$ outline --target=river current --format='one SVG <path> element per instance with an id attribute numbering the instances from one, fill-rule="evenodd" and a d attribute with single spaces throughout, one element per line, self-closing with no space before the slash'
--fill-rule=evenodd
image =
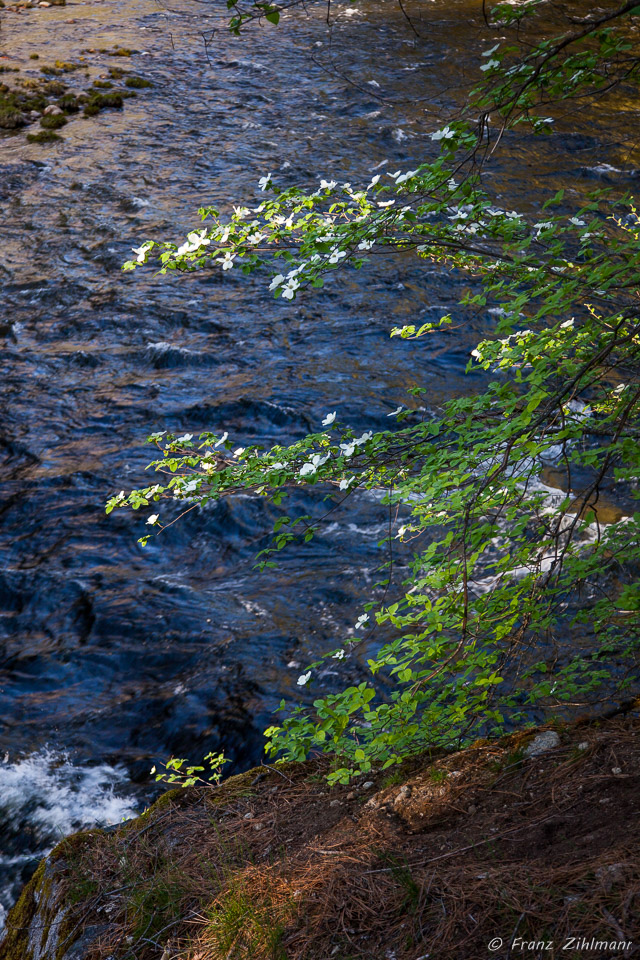
<path id="1" fill-rule="evenodd" d="M 333 411 L 356 429 L 381 429 L 412 385 L 426 386 L 429 408 L 475 384 L 463 375 L 471 349 L 493 322 L 491 314 L 464 314 L 456 305 L 464 280 L 406 258 L 379 260 L 362 272 L 337 274 L 323 290 L 289 303 L 272 300 L 263 278 L 209 272 L 177 279 L 120 272 L 133 247 L 146 237 L 179 239 L 198 222 L 199 205 L 259 201 L 258 178 L 270 172 L 280 185 L 311 184 L 326 176 L 366 183 L 374 171 L 412 167 L 436 148 L 430 136 L 477 70 L 479 54 L 499 36 L 482 25 L 481 3 L 436 1 L 407 4 L 413 28 L 394 1 L 331 6 L 331 30 L 322 4 L 284 16 L 278 29 L 266 23 L 233 39 L 209 4 L 132 0 L 74 3 L 65 6 L 1 12 L 0 62 L 37 77 L 33 52 L 43 61 L 83 59 L 91 79 L 104 77 L 113 60 L 95 51 L 121 45 L 134 51 L 123 66 L 154 83 L 119 110 L 69 122 L 58 145 L 27 144 L 23 131 L 0 131 L 0 398 L 0 902 L 7 906 L 41 854 L 63 835 L 85 824 L 115 822 L 141 808 L 154 793 L 148 768 L 171 754 L 198 759 L 210 749 L 226 751 L 236 772 L 260 760 L 263 734 L 281 698 L 314 697 L 340 679 L 328 671 L 307 695 L 296 684 L 304 664 L 348 635 L 384 556 L 377 544 L 387 531 L 388 515 L 375 497 L 363 496 L 334 516 L 311 545 L 290 549 L 273 573 L 255 573 L 255 553 L 266 545 L 275 510 L 246 496 L 192 514 L 143 549 L 137 544 L 145 519 L 121 512 L 106 518 L 103 503 L 115 491 L 142 483 L 152 452 L 143 439 L 155 430 L 226 430 L 236 442 L 289 443 Z M 532 185 L 550 195 L 570 173 L 577 194 L 602 181 L 625 190 L 636 178 L 624 134 L 633 104 L 615 103 L 617 139 L 611 142 L 611 116 L 571 117 L 548 140 L 525 140 L 490 174 L 526 208 Z M 435 318 L 451 311 L 465 323 L 418 346 L 388 338 L 392 325 Z"/>

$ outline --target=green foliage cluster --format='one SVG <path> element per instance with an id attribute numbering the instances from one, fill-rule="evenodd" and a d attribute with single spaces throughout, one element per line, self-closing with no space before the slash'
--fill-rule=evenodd
<path id="1" fill-rule="evenodd" d="M 563 99 L 594 97 L 637 78 L 640 55 L 634 32 L 640 7 L 629 3 L 583 15 L 562 33 L 522 45 L 517 40 L 523 17 L 535 18 L 540 1 L 497 5 L 491 21 L 517 39 L 484 51 L 480 65 L 481 79 L 458 118 L 431 134 L 440 154 L 408 171 L 374 175 L 366 187 L 323 180 L 316 190 L 280 189 L 269 174 L 259 181 L 266 198 L 255 208 L 239 207 L 226 219 L 210 206 L 200 211 L 204 224 L 180 245 L 146 240 L 124 269 L 132 269 L 156 256 L 161 273 L 212 267 L 249 273 L 269 267 L 273 294 L 292 301 L 305 288 L 321 286 L 330 271 L 365 265 L 373 250 L 399 251 L 467 273 L 470 283 L 461 305 L 500 314 L 495 333 L 472 351 L 468 372 L 482 370 L 490 381 L 478 394 L 454 398 L 436 413 L 420 414 L 422 387 L 415 388 L 408 406 L 396 409 L 391 429 L 357 435 L 330 412 L 320 430 L 287 447 L 235 449 L 227 436 L 153 434 L 159 482 L 113 497 L 106 508 L 152 508 L 143 544 L 175 514 L 174 502 L 189 507 L 248 490 L 282 505 L 292 487 L 316 486 L 344 502 L 364 489 L 385 491 L 386 502 L 405 518 L 391 536 L 414 547 L 410 572 L 404 584 L 388 583 L 385 603 L 366 602 L 354 636 L 326 655 L 347 665 L 357 646 L 376 632 L 376 652 L 368 662 L 372 679 L 316 700 L 311 711 L 297 706 L 267 732 L 269 753 L 296 760 L 322 750 L 336 757 L 331 778 L 343 782 L 376 766 L 387 767 L 429 746 L 457 744 L 481 733 L 493 735 L 560 707 L 617 702 L 636 693 L 640 619 L 640 512 L 628 507 L 612 518 L 604 508 L 603 489 L 607 484 L 626 505 L 637 499 L 640 458 L 640 221 L 631 198 L 599 193 L 574 210 L 561 191 L 545 201 L 536 220 L 495 201 L 483 184 L 481 170 L 502 140 L 523 130 L 544 135 L 553 124 L 548 105 Z M 264 569 L 289 542 L 314 537 L 312 519 L 283 516 L 275 524 L 273 548 L 260 560 Z M 402 326 L 390 334 L 410 342 L 456 326 L 454 315 L 437 322 Z M 581 602 L 572 624 L 583 636 L 580 652 L 566 642 L 569 605 L 578 592 Z M 564 476 L 564 495 L 546 485 L 544 472 L 550 463 Z M 322 660 L 310 665 L 298 682 L 311 684 Z M 382 697 L 377 680 L 384 677 L 392 692 Z"/>

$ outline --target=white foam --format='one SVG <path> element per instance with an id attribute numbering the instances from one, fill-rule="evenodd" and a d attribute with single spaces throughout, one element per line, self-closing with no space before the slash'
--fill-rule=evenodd
<path id="1" fill-rule="evenodd" d="M 46 749 L 11 763 L 7 758 L 0 765 L 0 810 L 6 818 L 19 820 L 26 819 L 35 830 L 36 837 L 44 842 L 56 843 L 58 839 L 84 827 L 114 824 L 137 814 L 131 798 L 118 795 L 117 790 L 129 781 L 124 768 L 103 764 L 95 766 L 75 766 L 66 755 L 61 756 Z M 0 863 L 5 861 L 0 855 Z"/>
<path id="2" fill-rule="evenodd" d="M 17 879 L 24 864 L 44 856 L 64 837 L 82 828 L 116 824 L 137 814 L 132 798 L 123 795 L 129 782 L 126 770 L 122 767 L 103 764 L 92 766 L 77 766 L 67 756 L 45 749 L 29 756 L 12 761 L 8 756 L 0 760 L 0 825 L 4 822 L 8 828 L 6 845 L 0 855 L 0 871 L 9 884 L 0 888 L 0 932 L 4 925 L 7 911 L 15 892 L 11 883 L 13 877 Z M 26 831 L 30 839 L 30 849 L 11 850 L 12 826 L 18 836 Z"/>

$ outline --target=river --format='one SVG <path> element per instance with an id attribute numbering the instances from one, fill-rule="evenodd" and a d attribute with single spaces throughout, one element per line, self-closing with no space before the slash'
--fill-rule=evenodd
<path id="1" fill-rule="evenodd" d="M 209 4 L 131 0 L 73 3 L 63 7 L 1 10 L 0 65 L 18 68 L 21 77 L 39 78 L 41 65 L 66 60 L 84 65 L 64 78 L 72 89 L 105 77 L 115 64 L 154 83 L 116 110 L 70 120 L 57 144 L 28 143 L 24 131 L 0 131 L 0 343 L 0 471 L 0 902 L 7 906 L 41 854 L 61 836 L 85 824 L 116 822 L 143 806 L 153 794 L 149 766 L 173 754 L 198 759 L 210 749 L 226 751 L 236 772 L 261 759 L 262 735 L 281 699 L 302 696 L 296 682 L 304 664 L 348 635 L 384 556 L 376 544 L 387 530 L 387 513 L 374 496 L 360 496 L 347 513 L 338 511 L 311 545 L 290 549 L 275 572 L 256 574 L 254 556 L 266 544 L 275 509 L 245 496 L 192 514 L 141 549 L 144 520 L 121 512 L 106 518 L 103 502 L 123 487 L 140 485 L 151 454 L 143 439 L 154 430 L 227 430 L 236 443 L 288 443 L 313 428 L 332 410 L 356 429 L 381 429 L 413 384 L 426 385 L 429 408 L 475 384 L 462 376 L 473 345 L 492 325 L 492 315 L 463 313 L 456 305 L 464 280 L 402 256 L 333 277 L 322 292 L 304 295 L 292 304 L 273 300 L 261 278 L 209 273 L 176 279 L 119 270 L 133 247 L 146 237 L 178 238 L 197 223 L 198 206 L 258 200 L 257 179 L 270 171 L 279 185 L 311 184 L 326 176 L 366 183 L 373 170 L 409 168 L 435 148 L 430 136 L 477 70 L 479 53 L 500 35 L 483 26 L 479 2 L 439 0 L 406 4 L 413 28 L 392 1 L 331 6 L 331 31 L 322 5 L 283 16 L 280 27 L 255 26 L 232 38 Z M 549 139 L 525 139 L 488 174 L 525 209 L 540 190 L 547 196 L 571 173 L 576 195 L 602 182 L 625 189 L 636 177 L 624 134 L 633 105 L 620 96 L 610 111 L 564 119 Z M 388 338 L 391 325 L 435 318 L 453 310 L 463 325 L 417 346 Z M 310 696 L 340 680 L 328 670 Z M 98 52 L 119 47 L 135 51 L 126 58 Z"/>

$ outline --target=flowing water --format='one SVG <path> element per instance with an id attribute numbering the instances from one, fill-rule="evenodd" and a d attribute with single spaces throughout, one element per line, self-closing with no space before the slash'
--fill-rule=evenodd
<path id="1" fill-rule="evenodd" d="M 68 123 L 60 145 L 28 144 L 23 132 L 0 132 L 0 340 L 0 520 L 0 756 L 0 901 L 8 904 L 40 855 L 61 836 L 86 823 L 118 821 L 148 801 L 150 764 L 172 754 L 197 759 L 210 749 L 224 750 L 239 770 L 260 760 L 263 731 L 281 698 L 305 696 L 295 684 L 304 664 L 348 635 L 384 555 L 376 544 L 387 530 L 388 514 L 375 496 L 362 496 L 307 546 L 289 550 L 277 571 L 260 575 L 253 569 L 255 553 L 267 544 L 275 510 L 246 496 L 194 513 L 140 549 L 144 517 L 104 514 L 104 502 L 114 491 L 141 483 L 152 451 L 142 441 L 153 430 L 227 430 L 236 442 L 286 443 L 302 435 L 333 410 L 356 429 L 382 428 L 411 385 L 426 386 L 429 407 L 475 384 L 463 375 L 471 347 L 492 324 L 491 314 L 464 314 L 455 305 L 464 281 L 404 257 L 334 277 L 324 290 L 291 303 L 273 300 L 260 279 L 213 272 L 179 279 L 119 272 L 132 247 L 147 236 L 178 239 L 196 223 L 199 204 L 258 201 L 257 178 L 270 171 L 280 185 L 332 177 L 367 183 L 373 170 L 408 168 L 435 149 L 429 136 L 477 70 L 478 56 L 495 36 L 482 25 L 477 2 L 440 0 L 409 4 L 413 28 L 392 0 L 331 8 L 334 26 L 328 31 L 324 6 L 285 16 L 278 30 L 268 24 L 231 38 L 209 6 L 185 0 L 106 0 L 18 12 L 1 10 L 0 63 L 37 78 L 40 63 L 83 58 L 90 80 L 77 73 L 64 78 L 72 87 L 99 78 L 115 63 L 154 82 L 118 110 Z M 612 118 L 601 114 L 567 120 L 549 140 L 525 140 L 491 176 L 526 208 L 535 192 L 553 193 L 569 173 L 578 193 L 603 180 L 624 189 L 635 175 L 625 145 L 626 118 L 634 106 L 622 97 L 615 103 L 617 139 L 611 142 Z M 452 309 L 464 324 L 416 346 L 388 338 L 391 325 L 437 318 Z M 136 51 L 121 61 L 93 51 L 117 45 Z M 308 696 L 340 681 L 328 670 Z M 295 508 L 310 507 L 300 494 Z"/>

